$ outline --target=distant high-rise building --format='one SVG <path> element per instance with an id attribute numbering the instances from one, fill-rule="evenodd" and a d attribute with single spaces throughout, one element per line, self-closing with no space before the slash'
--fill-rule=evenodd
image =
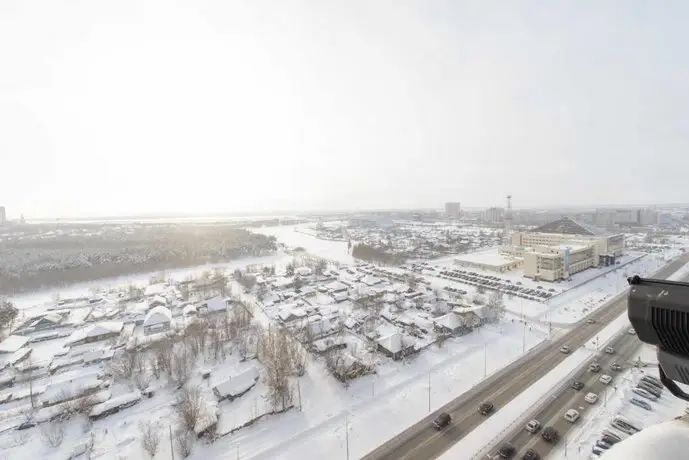
<path id="1" fill-rule="evenodd" d="M 446 203 L 445 204 L 445 214 L 447 218 L 454 219 L 459 219 L 460 217 L 460 203 L 458 202 L 448 202 Z"/>
<path id="2" fill-rule="evenodd" d="M 492 207 L 484 211 L 483 218 L 486 222 L 494 223 L 498 223 L 503 222 L 505 211 L 503 208 L 496 207 Z"/>
<path id="3" fill-rule="evenodd" d="M 0 226 L 2 226 L 5 224 L 6 220 L 6 213 L 5 208 L 4 206 L 0 206 Z"/>

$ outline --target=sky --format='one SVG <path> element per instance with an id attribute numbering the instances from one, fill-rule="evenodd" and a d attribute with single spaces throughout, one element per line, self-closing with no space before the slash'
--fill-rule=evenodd
<path id="1" fill-rule="evenodd" d="M 501 206 L 510 193 L 515 207 L 687 202 L 689 159 L 689 27 L 689 1 L 626 1 L 375 0 L 233 0 L 1 0 L 0 5 L 0 199 L 10 217 L 79 217 L 159 213 L 268 212 L 286 210 L 441 208 L 446 201 L 458 201 L 467 206 Z"/>

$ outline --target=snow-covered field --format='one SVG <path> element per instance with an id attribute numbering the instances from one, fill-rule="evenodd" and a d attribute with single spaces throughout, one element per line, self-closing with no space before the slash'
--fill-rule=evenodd
<path id="1" fill-rule="evenodd" d="M 651 412 L 633 405 L 629 401 L 634 394 L 631 390 L 645 373 L 658 377 L 657 368 L 652 365 L 645 368 L 634 368 L 621 375 L 617 382 L 617 391 L 611 390 L 606 392 L 603 403 L 593 406 L 594 411 L 589 411 L 587 417 L 583 419 L 569 435 L 559 443 L 559 447 L 550 454 L 549 459 L 558 460 L 563 459 L 581 459 L 598 458 L 590 452 L 604 429 L 611 429 L 610 422 L 615 415 L 621 415 L 630 420 L 638 422 L 643 428 L 683 415 L 687 404 L 664 390 L 659 400 L 655 402 L 649 402 L 652 407 Z M 643 345 L 640 351 L 640 358 L 647 363 L 657 363 L 654 347 Z M 620 432 L 621 437 L 627 437 Z"/>
<path id="2" fill-rule="evenodd" d="M 589 350 L 581 348 L 576 350 L 567 358 L 537 382 L 519 395 L 463 438 L 439 458 L 446 460 L 455 460 L 459 458 L 468 458 L 468 453 L 473 453 L 471 458 L 483 458 L 494 441 L 518 425 L 526 423 L 525 414 L 529 414 L 532 409 L 542 403 L 558 387 L 564 384 L 569 384 L 570 380 L 594 354 Z"/>
<path id="3" fill-rule="evenodd" d="M 276 237 L 279 243 L 282 243 L 289 247 L 301 247 L 310 253 L 326 259 L 346 264 L 353 264 L 354 260 L 349 252 L 347 242 L 325 240 L 316 238 L 310 228 L 313 224 L 300 224 L 284 226 L 256 228 L 252 229 L 254 232 Z"/>

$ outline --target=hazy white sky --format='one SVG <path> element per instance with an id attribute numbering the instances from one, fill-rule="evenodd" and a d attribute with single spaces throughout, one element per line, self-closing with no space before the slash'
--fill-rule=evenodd
<path id="1" fill-rule="evenodd" d="M 12 217 L 112 215 L 151 212 L 260 212 L 291 209 L 441 207 L 444 201 L 459 201 L 467 205 L 499 205 L 510 192 L 516 207 L 567 204 L 642 203 L 688 201 L 689 178 L 689 30 L 686 26 L 689 1 L 541 1 L 259 0 L 69 0 L 1 0 L 0 5 L 0 200 Z"/>

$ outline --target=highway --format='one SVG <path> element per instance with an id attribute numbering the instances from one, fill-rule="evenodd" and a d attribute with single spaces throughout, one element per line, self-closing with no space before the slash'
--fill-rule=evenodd
<path id="1" fill-rule="evenodd" d="M 595 324 L 587 324 L 585 319 L 574 325 L 572 330 L 558 339 L 538 347 L 527 355 L 502 369 L 459 397 L 440 408 L 363 457 L 366 460 L 428 460 L 439 456 L 484 421 L 485 417 L 478 414 L 478 406 L 485 401 L 491 401 L 498 410 L 546 374 L 562 361 L 563 356 L 559 349 L 562 345 L 568 345 L 573 349 L 578 348 L 594 337 L 608 324 L 626 310 L 626 296 L 620 296 L 587 317 L 596 319 Z M 666 278 L 689 261 L 689 254 L 686 254 L 654 274 L 655 278 Z M 453 417 L 451 426 L 439 432 L 432 427 L 432 422 L 440 412 L 447 412 Z"/>
<path id="2" fill-rule="evenodd" d="M 541 423 L 542 429 L 547 426 L 553 426 L 559 433 L 561 443 L 570 429 L 581 423 L 593 406 L 585 401 L 585 395 L 590 392 L 596 393 L 600 398 L 594 405 L 605 404 L 606 393 L 612 394 L 620 373 L 630 367 L 629 362 L 641 344 L 636 335 L 630 335 L 625 332 L 616 337 L 610 344 L 616 351 L 612 355 L 605 353 L 601 350 L 596 359 L 603 369 L 598 373 L 590 372 L 587 367 L 571 380 L 577 380 L 583 382 L 585 387 L 578 391 L 568 387 L 563 390 L 543 406 L 538 408 L 534 412 L 527 420 L 536 419 Z M 524 426 L 517 426 L 514 431 L 506 436 L 504 440 L 496 445 L 489 457 L 499 458 L 497 451 L 504 442 L 510 442 L 517 450 L 517 454 L 514 458 L 520 460 L 526 449 L 531 448 L 540 454 L 541 458 L 545 458 L 555 446 L 543 440 L 539 433 L 533 434 L 526 431 Z M 574 424 L 568 422 L 562 417 L 568 409 L 576 409 L 581 415 L 580 419 Z M 613 377 L 613 381 L 607 386 L 598 380 L 603 373 Z M 623 371 L 612 371 L 609 366 L 614 362 L 622 365 Z"/>

